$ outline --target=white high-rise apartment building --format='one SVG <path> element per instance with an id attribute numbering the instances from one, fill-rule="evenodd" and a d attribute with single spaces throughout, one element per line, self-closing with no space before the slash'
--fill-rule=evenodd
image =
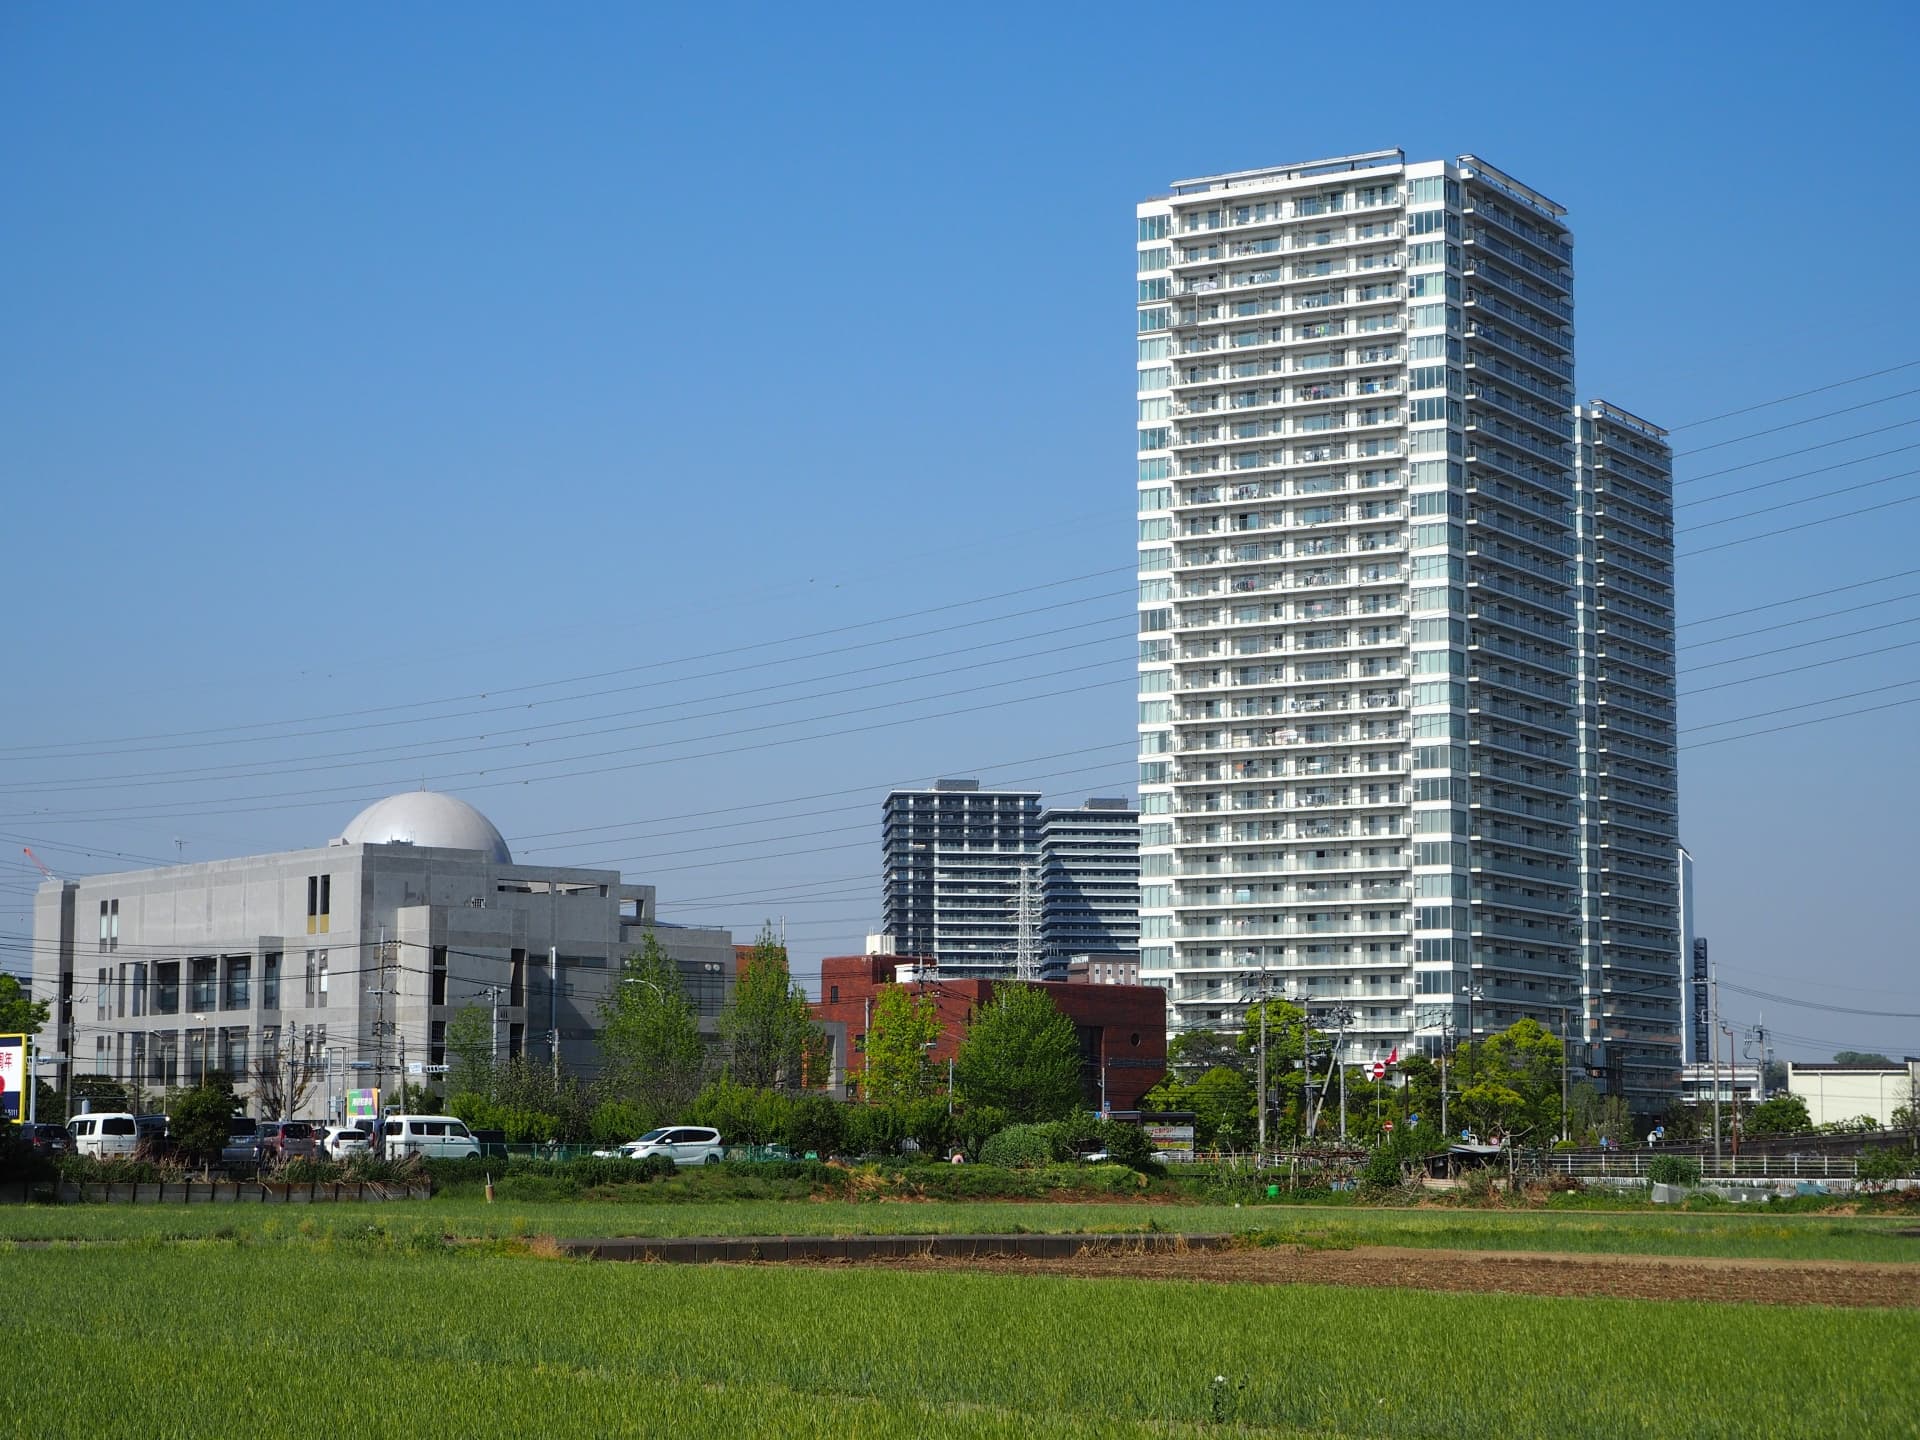
<path id="1" fill-rule="evenodd" d="M 1264 991 L 1348 1007 L 1347 1057 L 1441 1045 L 1531 1016 L 1558 1032 L 1598 1041 L 1582 951 L 1571 238 L 1560 205 L 1474 157 L 1413 163 L 1390 151 L 1184 181 L 1137 208 L 1142 978 L 1168 987 L 1174 1025 L 1233 1027 Z"/>

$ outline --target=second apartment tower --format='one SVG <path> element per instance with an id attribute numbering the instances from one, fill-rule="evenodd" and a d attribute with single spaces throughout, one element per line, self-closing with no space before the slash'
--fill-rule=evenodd
<path id="1" fill-rule="evenodd" d="M 1346 1010 L 1347 1059 L 1445 1045 L 1528 1017 L 1588 1043 L 1597 1071 L 1616 1030 L 1654 1051 L 1633 1083 L 1658 1089 L 1666 1069 L 1662 917 L 1670 910 L 1671 862 L 1633 873 L 1637 1024 L 1626 1028 L 1605 990 L 1599 911 L 1627 890 L 1583 881 L 1583 851 L 1606 851 L 1605 825 L 1583 841 L 1583 795 L 1591 833 L 1606 807 L 1582 781 L 1583 714 L 1598 757 L 1606 696 L 1582 671 L 1581 602 L 1595 584 L 1576 513 L 1572 239 L 1562 206 L 1474 157 L 1411 163 L 1391 151 L 1186 181 L 1138 207 L 1138 448 L 1142 976 L 1167 986 L 1174 1025 L 1231 1028 L 1262 991 Z M 1655 685 L 1630 706 L 1634 740 L 1664 754 L 1633 779 L 1632 809 L 1649 839 L 1672 823 L 1671 709 L 1658 710 L 1660 676 L 1635 663 L 1611 668 Z M 1671 541 L 1656 480 L 1636 474 L 1633 558 L 1666 572 L 1666 634 L 1671 632 Z M 1602 405 L 1592 422 L 1617 438 L 1651 430 Z"/>

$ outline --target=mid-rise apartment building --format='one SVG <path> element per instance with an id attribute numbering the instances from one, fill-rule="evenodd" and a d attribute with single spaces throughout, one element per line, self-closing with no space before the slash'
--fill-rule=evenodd
<path id="1" fill-rule="evenodd" d="M 1042 809 L 1038 792 L 984 790 L 974 780 L 941 780 L 928 790 L 897 790 L 888 795 L 883 811 L 884 923 L 890 953 L 932 960 L 949 976 L 1060 978 L 1071 955 L 1132 955 L 1138 931 L 1138 814 L 1126 799 L 1094 797 L 1081 806 Z"/>
<path id="2" fill-rule="evenodd" d="M 1039 792 L 982 790 L 977 780 L 938 780 L 931 789 L 892 791 L 883 807 L 883 926 L 896 955 L 935 959 L 945 975 L 1001 976 L 1013 973 L 1023 946 L 1038 962 L 1040 917 L 1038 873 L 1040 796 Z"/>
<path id="3" fill-rule="evenodd" d="M 1563 209 L 1544 194 L 1474 157 L 1409 163 L 1399 150 L 1182 181 L 1137 209 L 1142 977 L 1165 986 L 1174 1027 L 1232 1027 L 1262 991 L 1344 1009 L 1350 1060 L 1391 1046 L 1432 1050 L 1528 1016 L 1578 1040 L 1605 1041 L 1608 1023 L 1651 1048 L 1653 1035 L 1627 1022 L 1624 992 L 1601 1000 L 1582 937 L 1580 529 L 1576 515 L 1571 236 Z M 1591 421 L 1608 458 L 1656 431 L 1613 407 L 1595 404 Z M 1641 536 L 1637 468 L 1631 521 L 1609 514 L 1595 533 Z M 1657 925 L 1602 931 L 1638 946 Z M 1616 813 L 1642 816 L 1646 781 Z"/>
<path id="4" fill-rule="evenodd" d="M 1040 817 L 1041 948 L 1049 975 L 1064 975 L 1067 962 L 1074 956 L 1132 957 L 1137 950 L 1139 925 L 1138 813 L 1129 799 L 1094 797 L 1079 806 L 1045 808 Z"/>

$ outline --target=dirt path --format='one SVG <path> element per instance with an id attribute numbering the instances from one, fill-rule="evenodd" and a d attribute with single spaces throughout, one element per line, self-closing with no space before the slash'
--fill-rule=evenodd
<path id="1" fill-rule="evenodd" d="M 1387 1247 L 1328 1250 L 1281 1246 L 1222 1251 L 1148 1254 L 1128 1250 L 1124 1242 L 1095 1243 L 1074 1259 L 944 1259 L 917 1257 L 865 1262 L 906 1269 L 961 1269 L 996 1273 L 1179 1280 L 1258 1284 L 1323 1284 L 1470 1292 L 1863 1307 L 1920 1307 L 1920 1266 L 1843 1261 L 1786 1261 L 1693 1257 L 1439 1250 Z"/>

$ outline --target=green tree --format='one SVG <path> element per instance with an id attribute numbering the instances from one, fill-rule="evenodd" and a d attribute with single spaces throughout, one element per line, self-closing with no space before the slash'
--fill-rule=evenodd
<path id="1" fill-rule="evenodd" d="M 450 1066 L 447 1082 L 450 1094 L 489 1094 L 492 1089 L 495 1058 L 495 1036 L 491 1009 L 479 1006 L 466 1006 L 461 1008 L 447 1024 L 445 1046 Z"/>
<path id="2" fill-rule="evenodd" d="M 786 951 L 767 925 L 743 963 L 732 1000 L 720 1017 L 720 1031 L 726 1046 L 731 1079 L 743 1086 L 793 1092 L 803 1087 L 809 1076 L 823 1074 L 826 1049 L 824 1033 L 814 1024 L 805 991 L 791 978 Z"/>
<path id="3" fill-rule="evenodd" d="M 1170 1077 L 1190 1084 L 1212 1069 L 1221 1068 L 1244 1070 L 1247 1064 L 1246 1054 L 1231 1036 L 1225 1036 L 1209 1028 L 1199 1028 L 1182 1032 L 1171 1039 L 1168 1045 L 1168 1069 Z"/>
<path id="4" fill-rule="evenodd" d="M 1743 1127 L 1747 1134 L 1757 1136 L 1790 1135 L 1808 1133 L 1814 1129 L 1805 1100 L 1801 1096 L 1789 1094 L 1766 1101 L 1752 1107 L 1745 1116 Z"/>
<path id="5" fill-rule="evenodd" d="M 1080 1054 L 1075 1028 L 1040 987 L 1020 984 L 998 984 L 990 1001 L 975 1017 L 955 1059 L 956 1088 L 969 1104 L 992 1106 L 1017 1123 L 1063 1118 L 1079 1107 L 1082 1095 Z"/>
<path id="6" fill-rule="evenodd" d="M 873 1005 L 870 1023 L 865 1038 L 864 1064 L 860 1078 L 862 1097 L 871 1103 L 891 1105 L 918 1100 L 932 1094 L 937 1085 L 926 1047 L 937 1040 L 942 1030 L 935 999 L 926 993 L 914 994 L 901 985 L 883 986 Z"/>
<path id="7" fill-rule="evenodd" d="M 694 1008 L 685 995 L 676 963 L 664 952 L 652 930 L 647 932 L 641 951 L 627 956 L 612 994 L 600 1006 L 602 1027 L 598 1041 L 606 1063 L 602 1087 L 608 1095 L 633 1107 L 642 1118 L 642 1129 L 681 1119 L 685 1108 L 700 1090 L 707 1055 Z"/>
<path id="8" fill-rule="evenodd" d="M 1848 1065 L 1874 1066 L 1886 1069 L 1898 1068 L 1893 1060 L 1886 1056 L 1877 1052 L 1864 1052 L 1852 1050 L 1840 1050 L 1833 1055 L 1834 1063 Z"/>
<path id="9" fill-rule="evenodd" d="M 230 1119 L 243 1108 L 227 1077 L 215 1075 L 200 1085 L 184 1092 L 175 1100 L 169 1113 L 169 1132 L 180 1152 L 191 1159 L 209 1163 L 218 1158 L 228 1138 Z"/>
<path id="10" fill-rule="evenodd" d="M 1467 1118 L 1484 1133 L 1523 1134 L 1542 1144 L 1560 1129 L 1563 1050 L 1561 1040 L 1536 1020 L 1524 1019 L 1477 1042 L 1463 1045 L 1454 1065 L 1455 1075 L 1467 1083 L 1460 1097 Z M 1472 1097 L 1479 1090 L 1478 1103 Z"/>
<path id="11" fill-rule="evenodd" d="M 0 974 L 0 1034 L 37 1034 L 50 1018 L 48 1002 L 31 1000 L 17 978 L 9 974 Z"/>
<path id="12" fill-rule="evenodd" d="M 1256 1100 L 1254 1088 L 1239 1071 L 1219 1066 L 1202 1076 L 1186 1090 L 1186 1106 L 1195 1116 L 1195 1142 L 1203 1148 L 1242 1149 L 1254 1135 Z"/>

